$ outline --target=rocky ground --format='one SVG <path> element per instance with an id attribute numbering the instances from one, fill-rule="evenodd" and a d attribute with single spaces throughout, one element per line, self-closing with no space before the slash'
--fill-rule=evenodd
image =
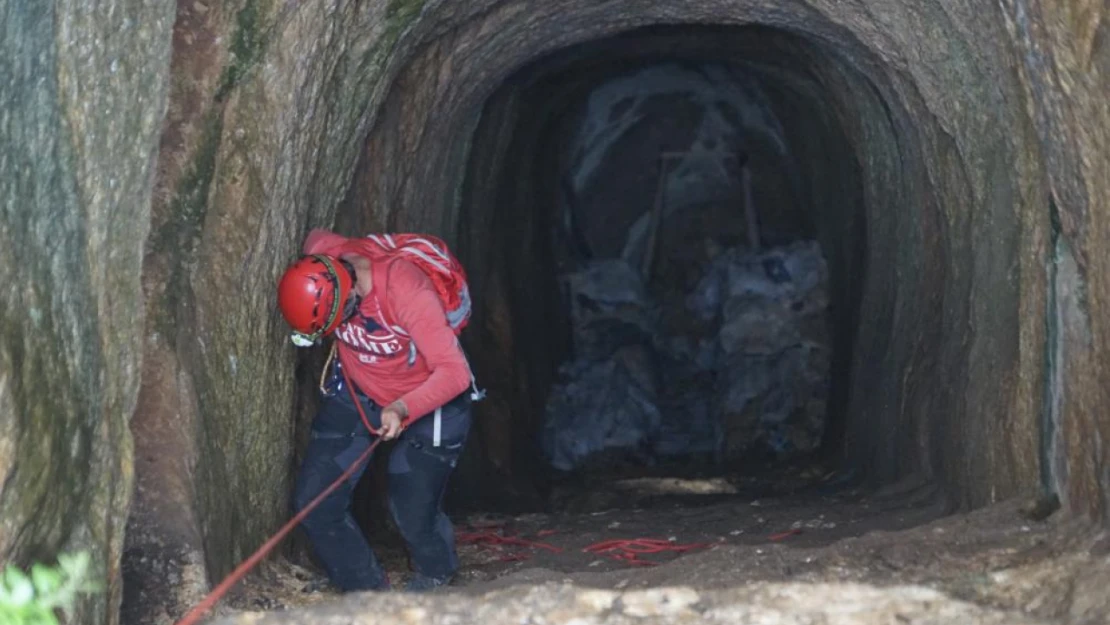
<path id="1" fill-rule="evenodd" d="M 971 513 L 946 515 L 930 487 L 909 483 L 874 493 L 835 487 L 838 476 L 811 469 L 766 481 L 652 477 L 619 479 L 567 488 L 552 500 L 565 512 L 516 516 L 470 515 L 458 523 L 462 571 L 450 589 L 422 596 L 388 593 L 340 596 L 328 587 L 315 569 L 283 560 L 273 562 L 237 588 L 217 614 L 218 625 L 457 623 L 563 625 L 688 622 L 773 624 L 1040 623 L 1087 625 L 1110 622 L 1110 538 L 1083 523 L 1052 514 L 1053 507 L 1009 500 Z M 620 558 L 620 551 L 585 551 L 605 541 L 646 539 L 672 549 Z M 380 551 L 396 583 L 404 580 L 406 564 L 401 546 L 387 540 Z"/>

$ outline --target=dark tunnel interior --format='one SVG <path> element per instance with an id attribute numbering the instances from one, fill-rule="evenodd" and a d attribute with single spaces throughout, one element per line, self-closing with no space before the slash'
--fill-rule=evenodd
<path id="1" fill-rule="evenodd" d="M 817 45 L 785 32 L 765 28 L 653 27 L 567 49 L 518 70 L 486 103 L 472 149 L 463 196 L 459 253 L 476 264 L 505 267 L 504 280 L 496 286 L 475 275 L 476 316 L 498 316 L 497 305 L 508 309 L 512 322 L 512 386 L 494 390 L 510 399 L 512 448 L 539 489 L 569 475 L 658 469 L 727 472 L 772 461 L 813 455 L 835 460 L 841 447 L 866 245 L 862 188 L 856 159 L 811 59 L 825 54 Z M 493 381 L 507 378 L 479 354 L 498 338 L 469 336 L 478 373 Z M 480 249 L 467 246 L 477 228 L 492 226 L 493 240 Z M 465 216 L 492 211 L 491 223 L 479 224 Z"/>
<path id="2" fill-rule="evenodd" d="M 445 499 L 449 510 L 531 510 L 551 507 L 556 489 L 611 475 L 733 475 L 818 459 L 832 466 L 841 460 L 867 242 L 864 199 L 858 153 L 846 135 L 844 115 L 827 91 L 828 81 L 853 81 L 866 92 L 866 79 L 844 68 L 821 44 L 781 30 L 758 27 L 649 27 L 562 50 L 516 70 L 485 102 L 469 151 L 462 184 L 457 248 L 475 293 L 474 323 L 462 337 L 473 367 L 490 396 L 476 406 L 474 431 Z M 354 506 L 368 531 L 383 527 L 382 478 L 365 477 Z M 321 363 L 306 358 L 299 378 L 307 385 Z M 874 106 L 875 94 L 869 91 L 861 107 Z"/>

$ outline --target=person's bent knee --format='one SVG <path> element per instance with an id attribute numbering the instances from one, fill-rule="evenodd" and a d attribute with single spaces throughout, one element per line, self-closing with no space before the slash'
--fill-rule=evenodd
<path id="1" fill-rule="evenodd" d="M 315 495 L 302 486 L 298 486 L 293 495 L 292 502 L 292 510 L 294 514 L 298 514 L 308 507 Z"/>
<path id="2" fill-rule="evenodd" d="M 320 503 L 305 515 L 300 524 L 307 529 L 339 520 L 344 516 L 345 507 L 337 506 L 338 501 L 332 501 L 334 494 Z M 318 493 L 304 492 L 299 491 L 295 494 L 292 505 L 294 514 L 301 514 L 311 505 Z"/>

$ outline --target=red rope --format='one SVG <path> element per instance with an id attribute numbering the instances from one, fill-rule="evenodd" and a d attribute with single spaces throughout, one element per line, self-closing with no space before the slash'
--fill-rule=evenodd
<path id="1" fill-rule="evenodd" d="M 499 534 L 491 530 L 472 532 L 456 532 L 456 541 L 460 544 L 491 545 L 508 545 L 547 550 L 553 553 L 561 553 L 562 549 L 544 542 L 533 541 Z"/>
<path id="2" fill-rule="evenodd" d="M 350 478 L 361 464 L 367 460 L 382 439 L 378 438 L 327 488 L 317 496 L 231 573 L 195 607 L 176 623 L 176 625 L 194 625 L 210 609 L 238 582 L 255 566 L 291 531 L 314 509 L 346 480 Z"/>
<path id="3" fill-rule="evenodd" d="M 372 427 L 366 415 L 356 392 L 355 387 L 351 382 L 346 370 L 342 366 L 340 362 L 336 365 L 339 367 L 352 399 L 357 409 L 359 415 L 364 425 L 372 435 L 377 435 L 379 431 Z"/>
<path id="4" fill-rule="evenodd" d="M 604 553 L 609 557 L 636 566 L 654 566 L 659 563 L 640 559 L 640 555 L 668 552 L 684 553 L 690 551 L 707 548 L 713 545 L 709 543 L 699 543 L 679 544 L 666 540 L 642 538 L 638 539 L 619 539 L 604 541 L 585 547 L 583 551 L 589 553 Z"/>
<path id="5" fill-rule="evenodd" d="M 502 546 L 511 546 L 546 550 L 553 553 L 561 553 L 562 549 L 548 543 L 528 540 L 511 536 L 505 534 L 503 526 L 494 524 L 470 526 L 473 531 L 457 531 L 455 535 L 457 543 L 475 545 L 481 549 L 499 551 Z M 501 562 L 518 562 L 530 559 L 531 555 L 522 551 L 503 553 L 495 559 Z M 549 530 L 542 530 L 537 534 L 541 536 L 550 535 L 556 532 Z"/>

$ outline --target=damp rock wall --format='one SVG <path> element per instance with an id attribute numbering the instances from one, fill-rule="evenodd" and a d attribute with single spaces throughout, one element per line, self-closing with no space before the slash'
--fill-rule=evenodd
<path id="1" fill-rule="evenodd" d="M 528 154 L 511 147 L 544 122 L 546 103 L 524 100 L 529 79 L 518 77 L 500 93 L 501 82 L 531 61 L 578 44 L 647 27 L 712 25 L 779 29 L 793 65 L 762 67 L 781 92 L 807 90 L 845 137 L 858 175 L 859 217 L 830 206 L 818 214 L 818 237 L 829 252 L 833 292 L 856 292 L 834 307 L 847 337 L 834 356 L 850 373 L 843 381 L 841 421 L 826 434 L 850 463 L 879 483 L 921 477 L 942 483 L 953 508 L 980 505 L 1005 497 L 1036 492 L 1045 484 L 1044 398 L 1051 387 L 1061 411 L 1056 452 L 1070 459 L 1080 452 L 1083 478 L 1062 480 L 1089 513 L 1103 514 L 1106 452 L 1085 445 L 1107 425 L 1092 407 L 1101 404 L 1102 386 L 1093 382 L 1101 337 L 1087 308 L 1090 337 L 1081 332 L 1057 388 L 1046 375 L 1046 318 L 1049 293 L 1062 287 L 1047 280 L 1054 223 L 1092 237 L 1101 215 L 1095 172 L 1102 172 L 1103 123 L 1079 124 L 1076 119 L 1101 120 L 1094 95 L 1106 88 L 1101 4 L 1078 9 L 1023 2 L 830 3 L 703 2 L 681 7 L 647 1 L 616 7 L 566 1 L 536 6 L 523 1 L 468 5 L 470 20 L 442 5 L 443 14 L 459 15 L 455 30 L 421 48 L 396 83 L 365 151 L 378 157 L 359 173 L 360 206 L 388 208 L 401 224 L 424 224 L 449 234 L 464 223 L 468 262 L 492 292 L 507 295 L 485 336 L 523 336 L 523 329 L 558 326 L 547 306 L 525 296 L 520 285 L 544 285 L 550 263 L 535 231 L 547 218 L 528 217 L 544 194 L 519 190 L 531 184 L 513 166 Z M 541 392 L 561 354 L 558 338 L 546 338 L 479 367 L 500 379 Z M 522 422 L 535 427 L 531 396 L 484 408 L 489 430 L 511 431 Z M 734 44 L 719 53 L 768 60 L 757 51 Z M 823 154 L 811 149 L 801 167 L 814 172 Z M 859 235 L 844 236 L 843 220 L 863 221 Z M 1065 34 L 1074 30 L 1085 47 L 1078 58 Z M 1085 293 L 1096 293 L 1088 273 L 1077 269 Z M 536 259 L 535 270 L 507 263 L 525 257 Z M 471 155 L 474 145 L 488 146 L 493 155 Z M 490 169 L 514 172 L 498 181 Z M 1093 256 L 1079 254 L 1080 262 L 1099 263 Z M 482 167 L 467 167 L 470 158 L 481 159 Z"/>
<path id="2" fill-rule="evenodd" d="M 46 1 L 5 3 L 0 10 L 0 514 L 0 562 L 24 564 L 37 561 L 53 564 L 60 553 L 85 551 L 92 556 L 92 572 L 105 589 L 78 601 L 75 620 L 93 625 L 114 622 L 121 597 L 120 559 L 134 476 L 134 457 L 128 427 L 141 377 L 143 301 L 140 285 L 143 244 L 149 229 L 149 209 L 158 136 L 167 100 L 173 3 L 162 0 L 99 3 Z"/>
<path id="3" fill-rule="evenodd" d="M 1101 243 L 1110 237 L 1110 63 L 1105 2 L 1037 0 L 832 1 L 707 0 L 600 3 L 577 0 L 355 0 L 182 2 L 135 1 L 86 4 L 59 1 L 5 4 L 0 11 L 0 173 L 0 305 L 0 556 L 21 563 L 77 548 L 93 551 L 110 590 L 85 604 L 81 622 L 112 622 L 120 593 L 122 534 L 135 482 L 135 554 L 158 544 L 197 587 L 223 574 L 287 516 L 289 487 L 317 355 L 294 354 L 274 305 L 272 284 L 310 227 L 422 229 L 442 235 L 465 252 L 480 309 L 466 344 L 494 396 L 481 410 L 473 460 L 515 480 L 471 480 L 526 487 L 534 420 L 564 349 L 552 254 L 543 248 L 552 218 L 532 200 L 556 193 L 535 173 L 505 181 L 509 165 L 536 163 L 541 127 L 557 103 L 525 98 L 527 81 L 501 85 L 515 73 L 572 46 L 660 26 L 726 29 L 725 46 L 686 44 L 705 60 L 751 62 L 783 118 L 829 269 L 837 336 L 832 368 L 848 372 L 829 400 L 841 416 L 825 434 L 831 449 L 879 483 L 921 476 L 939 483 L 955 508 L 1051 488 L 1072 512 L 1105 519 L 1110 505 L 1110 371 L 1110 260 Z M 641 54 L 612 39 L 605 54 Z M 752 26 L 770 33 L 749 39 Z"/>

